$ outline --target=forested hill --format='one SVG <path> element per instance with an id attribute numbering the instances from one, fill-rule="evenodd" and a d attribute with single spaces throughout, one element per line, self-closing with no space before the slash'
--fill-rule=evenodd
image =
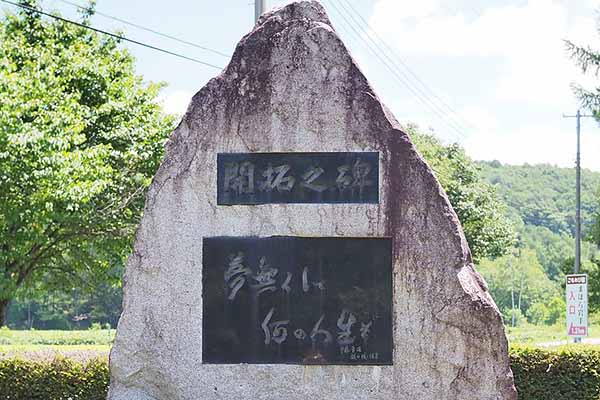
<path id="1" fill-rule="evenodd" d="M 507 206 L 507 214 L 514 224 L 518 237 L 517 245 L 508 255 L 499 258 L 482 260 L 478 267 L 490 286 L 491 291 L 507 322 L 512 323 L 514 314 L 517 325 L 519 318 L 535 324 L 558 324 L 564 316 L 564 275 L 573 271 L 575 253 L 575 168 L 561 168 L 549 165 L 503 165 L 497 161 L 487 162 L 477 162 L 481 177 L 495 186 L 498 193 Z M 584 238 L 595 229 L 594 219 L 600 209 L 600 173 L 582 169 L 582 217 Z M 595 277 L 589 281 L 600 282 L 600 255 L 600 249 L 588 235 L 587 240 L 582 242 L 581 271 Z M 590 310 L 600 310 L 600 287 L 590 285 Z M 518 296 L 514 292 L 515 272 L 519 283 Z M 515 295 L 519 300 L 516 312 L 514 308 Z"/>
<path id="2" fill-rule="evenodd" d="M 549 165 L 524 165 L 520 166 L 504 165 L 497 161 L 490 162 L 478 162 L 483 177 L 489 182 L 496 185 L 499 193 L 508 206 L 510 215 L 521 219 L 525 225 L 545 227 L 557 234 L 575 235 L 575 168 L 561 168 Z M 581 191 L 583 232 L 592 224 L 594 215 L 598 208 L 598 191 L 600 187 L 600 173 L 583 169 L 582 174 L 582 187 Z"/>

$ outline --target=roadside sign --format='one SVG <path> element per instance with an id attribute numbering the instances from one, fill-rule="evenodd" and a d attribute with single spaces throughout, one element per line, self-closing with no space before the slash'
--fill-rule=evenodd
<path id="1" fill-rule="evenodd" d="M 575 338 L 579 338 L 588 336 L 588 278 L 587 274 L 566 275 L 566 306 L 567 316 L 566 320 L 567 328 L 567 335 Z"/>

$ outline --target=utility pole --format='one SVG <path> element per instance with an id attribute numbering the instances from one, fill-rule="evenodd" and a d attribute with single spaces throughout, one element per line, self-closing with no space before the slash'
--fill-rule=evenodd
<path id="1" fill-rule="evenodd" d="M 266 0 L 255 0 L 255 23 L 256 23 L 261 15 L 265 12 L 266 6 Z"/>
<path id="2" fill-rule="evenodd" d="M 580 141 L 581 119 L 582 117 L 586 118 L 595 117 L 592 115 L 582 115 L 578 109 L 575 115 L 563 115 L 564 118 L 576 118 L 577 149 L 576 150 L 576 234 L 575 253 L 574 274 L 578 274 L 580 270 L 581 258 L 581 184 L 580 150 Z M 578 343 L 582 340 L 579 338 L 575 338 L 575 343 Z"/>

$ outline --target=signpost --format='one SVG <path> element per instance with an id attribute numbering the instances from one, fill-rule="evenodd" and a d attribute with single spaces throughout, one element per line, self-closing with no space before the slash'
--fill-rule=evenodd
<path id="1" fill-rule="evenodd" d="M 587 286 L 588 278 L 587 274 L 575 274 L 566 276 L 566 298 L 567 316 L 566 320 L 568 336 L 573 337 L 576 343 L 581 341 L 581 338 L 588 336 L 588 290 Z"/>

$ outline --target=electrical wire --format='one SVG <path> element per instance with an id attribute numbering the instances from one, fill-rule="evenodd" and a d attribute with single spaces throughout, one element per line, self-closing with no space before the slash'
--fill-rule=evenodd
<path id="1" fill-rule="evenodd" d="M 130 39 L 124 36 L 115 34 L 74 21 L 55 15 L 21 4 L 6 0 L 0 0 L 5 3 L 42 15 L 67 23 L 86 29 L 87 29 L 121 40 L 128 42 L 167 54 L 191 61 L 213 68 L 221 70 L 222 67 L 209 63 L 184 55 L 177 53 L 132 39 Z"/>
<path id="2" fill-rule="evenodd" d="M 376 37 L 386 48 L 387 52 L 379 46 L 377 42 L 373 39 L 367 30 L 361 27 L 361 29 L 373 43 L 398 70 L 407 79 L 410 81 L 412 79 L 401 71 L 398 65 L 388 54 L 388 52 L 396 57 L 402 66 L 419 85 L 414 85 L 421 95 L 425 96 L 434 107 L 441 113 L 446 116 L 454 128 L 460 130 L 459 134 L 464 137 L 463 131 L 468 131 L 467 125 L 472 129 L 476 129 L 457 112 L 450 106 L 416 75 L 412 70 L 376 32 L 372 29 L 368 23 L 352 5 L 348 0 L 342 0 L 348 4 L 354 14 L 358 16 L 366 28 L 374 33 Z M 361 25 L 341 3 L 340 5 L 350 16 L 357 25 Z M 449 113 L 440 107 L 443 106 Z M 438 101 L 433 101 L 431 96 Z"/>
<path id="3" fill-rule="evenodd" d="M 453 114 L 458 121 L 460 125 L 465 125 L 472 129 L 477 129 L 459 113 L 445 101 L 433 90 L 414 73 L 412 69 L 408 66 L 391 46 L 375 31 L 358 11 L 354 8 L 349 0 L 341 0 L 348 4 L 353 13 L 357 15 L 363 23 L 385 47 L 388 52 L 396 57 L 399 62 L 404 68 L 423 88 L 427 92 L 433 97 L 452 114 Z M 367 31 L 367 35 L 369 35 Z"/>
<path id="4" fill-rule="evenodd" d="M 163 33 L 147 27 L 104 13 L 93 8 L 94 13 L 101 16 L 136 28 L 142 30 L 152 33 L 159 36 L 191 46 L 197 48 L 213 53 L 226 58 L 230 58 L 230 55 L 221 52 L 196 43 L 191 42 L 168 34 Z M 63 3 L 71 6 L 76 7 L 82 10 L 87 10 L 90 8 L 67 0 L 58 0 Z"/>
<path id="5" fill-rule="evenodd" d="M 365 40 L 361 34 L 333 2 L 330 2 L 333 8 L 340 16 L 358 38 L 361 41 L 365 44 L 368 49 L 391 73 L 394 78 L 396 83 L 400 83 L 404 88 L 408 89 L 417 100 L 452 130 L 448 131 L 459 140 L 465 138 L 464 134 L 460 129 L 445 118 L 443 112 L 420 90 L 416 87 L 413 87 L 404 74 L 398 69 L 393 68 L 384 57 L 381 56 L 380 52 L 384 53 L 378 46 L 378 50 L 375 50 L 371 44 Z"/>

